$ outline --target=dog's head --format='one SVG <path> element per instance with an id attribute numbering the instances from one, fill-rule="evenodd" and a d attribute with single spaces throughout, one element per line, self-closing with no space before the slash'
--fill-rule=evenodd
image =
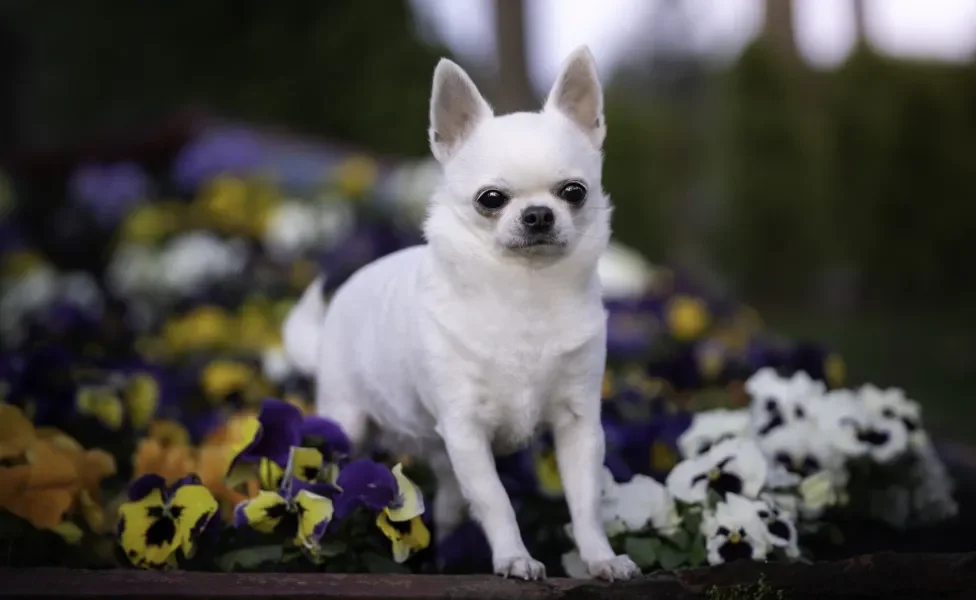
<path id="1" fill-rule="evenodd" d="M 580 268 L 593 269 L 610 238 L 610 205 L 601 185 L 602 145 L 605 135 L 602 91 L 591 52 L 584 45 L 567 58 L 541 112 L 496 116 L 467 74 L 456 64 L 444 58 L 435 69 L 430 111 L 430 142 L 433 155 L 443 166 L 444 180 L 431 201 L 424 234 L 436 252 L 467 262 L 481 256 L 495 262 L 567 262 Z"/>

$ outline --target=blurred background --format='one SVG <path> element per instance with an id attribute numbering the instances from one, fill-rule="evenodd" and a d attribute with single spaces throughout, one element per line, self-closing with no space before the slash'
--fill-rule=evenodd
<path id="1" fill-rule="evenodd" d="M 189 197 L 206 188 L 213 214 L 238 205 L 264 215 L 260 199 L 234 205 L 233 181 L 204 188 L 204 178 L 270 163 L 290 190 L 315 184 L 325 165 L 342 165 L 345 195 L 355 198 L 360 180 L 379 181 L 413 203 L 403 240 L 416 232 L 420 179 L 428 178 L 427 103 L 433 66 L 445 55 L 465 66 L 499 112 L 538 108 L 565 53 L 587 42 L 598 59 L 607 95 L 606 188 L 614 199 L 616 240 L 652 261 L 689 273 L 701 286 L 755 306 L 769 327 L 790 337 L 817 340 L 844 356 L 849 380 L 901 386 L 926 405 L 932 428 L 971 438 L 976 372 L 976 274 L 969 251 L 976 228 L 976 0 L 426 0 L 257 2 L 252 0 L 74 1 L 0 0 L 0 155 L 5 175 L 4 214 L 16 214 L 17 230 L 5 229 L 4 251 L 30 246 L 63 269 L 118 274 L 119 239 L 129 243 L 173 215 L 155 212 L 134 225 L 115 214 L 135 206 L 136 197 Z M 321 237 L 342 227 L 345 212 L 333 210 L 303 235 Z M 307 213 L 292 213 L 279 258 L 292 265 L 294 229 Z M 18 320 L 13 299 L 4 307 L 6 321 Z M 185 258 L 212 251 L 203 242 Z M 132 274 L 112 276 L 132 287 Z M 370 162 L 344 160 L 350 156 L 370 156 Z"/>

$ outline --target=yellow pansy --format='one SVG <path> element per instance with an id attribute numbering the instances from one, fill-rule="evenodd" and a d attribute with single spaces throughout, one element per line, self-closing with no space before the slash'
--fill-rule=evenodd
<path id="1" fill-rule="evenodd" d="M 691 341 L 701 336 L 711 323 L 711 316 L 705 302 L 699 298 L 682 295 L 676 295 L 668 302 L 665 310 L 666 321 L 672 336 L 681 341 Z"/>
<path id="2" fill-rule="evenodd" d="M 242 503 L 235 509 L 234 524 L 239 527 L 246 524 L 256 531 L 267 534 L 278 533 L 290 537 L 295 545 L 315 555 L 318 549 L 319 542 L 333 516 L 333 505 L 330 499 L 305 490 L 300 490 L 290 498 L 288 493 L 263 490 L 255 497 Z"/>
<path id="3" fill-rule="evenodd" d="M 545 449 L 545 450 L 533 452 L 533 461 L 534 469 L 540 493 L 548 497 L 558 497 L 562 496 L 564 492 L 558 467 L 555 451 L 551 449 Z"/>
<path id="4" fill-rule="evenodd" d="M 423 497 L 418 486 L 403 473 L 403 465 L 398 463 L 391 469 L 397 484 L 397 495 L 393 506 L 384 508 L 377 516 L 376 524 L 382 533 L 391 541 L 394 560 L 399 563 L 405 562 L 411 553 L 428 547 L 430 543 L 430 533 L 421 517 L 425 510 Z"/>
<path id="5" fill-rule="evenodd" d="M 138 373 L 131 376 L 126 383 L 124 393 L 126 407 L 128 411 L 130 423 L 137 429 L 145 429 L 156 412 L 159 399 L 160 391 L 156 379 L 147 373 Z"/>
<path id="6" fill-rule="evenodd" d="M 112 387 L 105 386 L 87 386 L 79 389 L 76 394 L 76 408 L 79 414 L 95 417 L 102 425 L 112 430 L 119 430 L 124 422 L 124 408 L 122 400 Z"/>
<path id="7" fill-rule="evenodd" d="M 340 193 L 347 197 L 358 198 L 370 191 L 375 184 L 378 176 L 378 169 L 375 161 L 365 156 L 352 156 L 337 167 L 335 173 L 335 182 Z"/>
<path id="8" fill-rule="evenodd" d="M 176 199 L 159 202 L 147 203 L 135 207 L 127 215 L 120 226 L 120 236 L 123 241 L 140 244 L 155 244 L 180 229 L 185 205 Z"/>
<path id="9" fill-rule="evenodd" d="M 846 379 L 846 366 L 845 362 L 841 356 L 832 352 L 826 358 L 824 364 L 824 369 L 825 377 L 830 387 L 837 388 L 843 386 Z"/>
<path id="10" fill-rule="evenodd" d="M 218 505 L 212 494 L 192 476 L 170 488 L 157 476 L 147 475 L 134 482 L 130 487 L 130 501 L 123 504 L 119 510 L 119 542 L 133 566 L 145 568 L 167 568 L 177 566 L 177 551 L 187 558 L 193 555 L 196 538 L 218 511 Z"/>

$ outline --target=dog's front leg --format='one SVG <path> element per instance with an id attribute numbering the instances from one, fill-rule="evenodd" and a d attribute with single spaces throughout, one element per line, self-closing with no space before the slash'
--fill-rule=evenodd
<path id="1" fill-rule="evenodd" d="M 489 439 L 484 429 L 462 417 L 443 422 L 439 428 L 463 495 L 469 505 L 471 514 L 481 525 L 488 540 L 492 551 L 494 570 L 496 574 L 527 579 L 541 579 L 545 577 L 545 566 L 530 556 L 522 540 L 512 505 L 498 475 Z"/>
<path id="2" fill-rule="evenodd" d="M 591 576 L 612 580 L 628 579 L 639 574 L 640 570 L 627 555 L 615 556 L 607 538 L 599 512 L 602 467 L 605 454 L 605 441 L 597 404 L 596 410 L 588 410 L 583 414 L 567 409 L 552 425 L 558 466 L 571 516 L 573 533 L 581 557 Z"/>

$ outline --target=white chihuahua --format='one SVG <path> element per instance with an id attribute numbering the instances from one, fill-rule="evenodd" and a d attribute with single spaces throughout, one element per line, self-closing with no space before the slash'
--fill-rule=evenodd
<path id="1" fill-rule="evenodd" d="M 529 555 L 520 535 L 514 511 L 496 471 L 493 452 L 511 451 L 530 441 L 542 423 L 552 429 L 575 540 L 592 576 L 608 579 L 628 579 L 640 571 L 626 555 L 614 556 L 598 514 L 604 445 L 600 416 L 601 381 L 605 365 L 606 318 L 596 267 L 609 239 L 611 206 L 601 186 L 602 146 L 605 135 L 602 92 L 591 51 L 582 46 L 567 58 L 542 112 L 495 116 L 467 74 L 455 63 L 442 59 L 434 71 L 429 132 L 432 154 L 443 165 L 444 179 L 431 200 L 424 230 L 428 244 L 397 251 L 361 269 L 339 288 L 325 311 L 319 280 L 311 285 L 285 322 L 284 349 L 300 369 L 315 376 L 317 412 L 341 423 L 355 444 L 361 444 L 374 423 L 387 449 L 420 454 L 429 461 L 439 481 L 433 509 L 435 528 L 441 538 L 463 520 L 465 500 L 489 539 L 496 574 L 531 579 L 544 578 L 545 567 Z"/>

